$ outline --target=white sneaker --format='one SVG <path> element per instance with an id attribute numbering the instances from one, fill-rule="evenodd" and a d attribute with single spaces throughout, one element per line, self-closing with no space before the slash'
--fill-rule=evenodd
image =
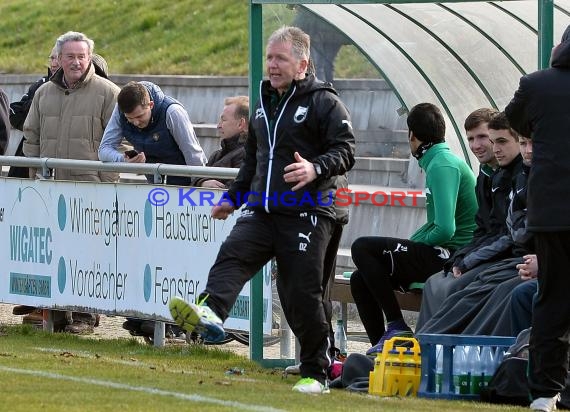
<path id="1" fill-rule="evenodd" d="M 558 394 L 551 398 L 538 398 L 533 401 L 530 406 L 530 409 L 534 411 L 547 412 L 555 411 L 557 409 L 556 404 L 560 399 L 560 394 Z"/>
<path id="2" fill-rule="evenodd" d="M 330 393 L 328 386 L 322 384 L 318 381 L 312 378 L 302 378 L 293 386 L 292 390 L 297 392 L 315 394 L 326 394 Z"/>
<path id="3" fill-rule="evenodd" d="M 286 375 L 290 374 L 293 375 L 300 375 L 300 364 L 295 364 L 297 365 L 292 365 L 285 368 L 284 373 Z"/>
<path id="4" fill-rule="evenodd" d="M 177 296 L 171 298 L 169 305 L 170 312 L 174 320 L 182 329 L 186 330 L 188 335 L 193 331 L 200 335 L 205 340 L 212 342 L 218 342 L 223 340 L 225 336 L 225 332 L 223 328 L 223 322 L 208 306 L 204 305 L 202 300 L 198 305 L 186 302 Z"/>

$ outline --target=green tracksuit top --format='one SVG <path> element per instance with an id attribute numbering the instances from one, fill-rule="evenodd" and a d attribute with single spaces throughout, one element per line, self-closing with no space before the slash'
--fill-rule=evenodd
<path id="1" fill-rule="evenodd" d="M 452 153 L 447 143 L 438 143 L 429 148 L 419 160 L 419 166 L 424 170 L 426 177 L 425 191 L 426 195 L 427 222 L 414 233 L 410 239 L 414 241 L 455 250 L 471 241 L 475 227 L 475 216 L 477 209 L 477 203 L 475 191 L 476 178 L 467 163 Z"/>

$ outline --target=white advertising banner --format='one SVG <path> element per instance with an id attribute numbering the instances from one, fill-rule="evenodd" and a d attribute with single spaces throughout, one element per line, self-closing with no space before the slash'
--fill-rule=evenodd
<path id="1" fill-rule="evenodd" d="M 240 210 L 223 222 L 210 217 L 211 203 L 217 202 L 223 192 L 198 189 L 138 184 L 106 184 L 48 181 L 0 178 L 0 302 L 69 309 L 171 321 L 168 306 L 169 298 L 176 295 L 194 303 L 205 287 L 209 270 L 215 259 L 219 248 L 240 215 Z M 228 329 L 249 330 L 249 282 L 241 292 L 225 325 Z M 271 275 L 268 266 L 264 269 L 264 333 L 271 333 Z"/>

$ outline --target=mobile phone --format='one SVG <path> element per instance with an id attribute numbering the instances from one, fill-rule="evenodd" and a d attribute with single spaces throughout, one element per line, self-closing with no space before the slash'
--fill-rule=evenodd
<path id="1" fill-rule="evenodd" d="M 129 150 L 124 153 L 128 158 L 133 158 L 138 155 L 139 152 L 138 151 L 133 149 L 134 150 Z"/>

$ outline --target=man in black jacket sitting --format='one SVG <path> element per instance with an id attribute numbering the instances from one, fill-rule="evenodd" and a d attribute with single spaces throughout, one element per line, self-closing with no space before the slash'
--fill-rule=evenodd
<path id="1" fill-rule="evenodd" d="M 223 109 L 217 126 L 221 142 L 221 148 L 210 155 L 206 166 L 214 167 L 240 168 L 245 156 L 245 142 L 247 138 L 249 115 L 249 98 L 245 96 L 230 97 L 225 99 Z M 195 178 L 191 184 L 195 186 L 212 188 L 227 189 L 233 181 L 232 179 Z"/>
<path id="2" fill-rule="evenodd" d="M 521 169 L 522 161 L 518 151 L 518 142 L 513 138 L 509 144 L 509 157 L 503 159 L 500 166 L 493 152 L 493 145 L 489 136 L 489 123 L 497 113 L 494 109 L 481 108 L 471 113 L 465 120 L 465 128 L 470 149 L 476 156 L 481 164 L 476 186 L 476 192 L 478 203 L 478 208 L 475 220 L 477 225 L 472 241 L 468 244 L 454 253 L 446 263 L 442 271 L 431 276 L 426 282 L 423 290 L 421 307 L 416 326 L 416 330 L 421 329 L 433 316 L 439 309 L 446 298 L 457 291 L 462 289 L 474 279 L 476 273 L 468 270 L 474 267 L 475 258 L 478 250 L 492 243 L 507 233 L 506 219 L 511 189 L 511 180 Z M 491 264 L 487 261 L 484 265 Z"/>

